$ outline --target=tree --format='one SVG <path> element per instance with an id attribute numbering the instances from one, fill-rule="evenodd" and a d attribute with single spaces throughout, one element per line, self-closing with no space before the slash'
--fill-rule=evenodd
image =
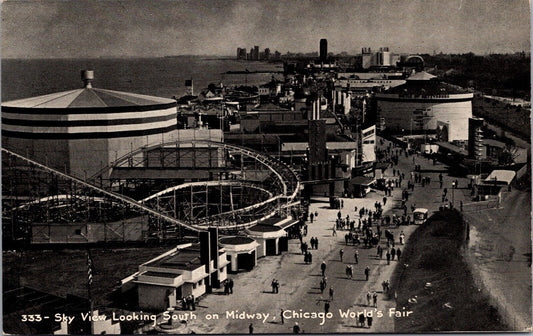
<path id="1" fill-rule="evenodd" d="M 518 151 L 516 147 L 512 145 L 506 145 L 506 146 L 499 155 L 498 158 L 498 163 L 501 165 L 510 165 L 514 163 L 514 159 L 519 155 L 517 153 Z"/>

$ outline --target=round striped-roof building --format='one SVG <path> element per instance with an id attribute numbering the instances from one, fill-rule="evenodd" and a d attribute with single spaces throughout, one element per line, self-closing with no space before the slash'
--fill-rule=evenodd
<path id="1" fill-rule="evenodd" d="M 93 71 L 82 71 L 84 87 L 79 89 L 12 101 L 2 103 L 2 146 L 46 163 L 50 166 L 76 175 L 89 177 L 110 163 L 140 147 L 170 140 L 175 138 L 177 121 L 177 104 L 175 100 L 131 93 L 92 88 Z"/>

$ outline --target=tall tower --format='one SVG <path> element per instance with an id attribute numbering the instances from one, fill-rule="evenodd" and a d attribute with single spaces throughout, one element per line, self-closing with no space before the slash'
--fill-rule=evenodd
<path id="1" fill-rule="evenodd" d="M 320 61 L 322 62 L 326 62 L 327 58 L 328 51 L 327 48 L 327 39 L 321 39 L 320 42 Z"/>
<path id="2" fill-rule="evenodd" d="M 476 160 L 484 159 L 483 146 L 482 140 L 483 138 L 482 132 L 482 128 L 484 124 L 484 119 L 480 118 L 472 117 L 474 118 L 469 118 L 468 123 L 468 154 L 469 158 Z"/>

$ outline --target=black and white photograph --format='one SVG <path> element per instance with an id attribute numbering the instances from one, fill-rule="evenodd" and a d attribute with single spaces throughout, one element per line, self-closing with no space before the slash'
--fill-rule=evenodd
<path id="1" fill-rule="evenodd" d="M 1 62 L 2 332 L 7 335 L 190 334 L 391 334 L 490 332 L 532 332 L 531 132 L 531 0 L 1 0 Z"/>

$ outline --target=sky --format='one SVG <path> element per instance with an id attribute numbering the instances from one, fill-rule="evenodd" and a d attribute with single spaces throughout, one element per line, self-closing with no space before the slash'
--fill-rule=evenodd
<path id="1" fill-rule="evenodd" d="M 328 51 L 338 53 L 345 51 L 352 54 L 360 53 L 362 47 L 389 47 L 392 52 L 403 53 L 504 53 L 530 50 L 530 0 L 224 0 L 36 0 L 3 0 L 1 4 L 1 53 L 3 58 L 107 57 L 152 57 L 172 55 L 235 55 L 237 47 L 250 48 L 257 44 L 261 50 L 268 48 L 282 52 L 318 52 L 320 38 L 328 39 Z"/>

